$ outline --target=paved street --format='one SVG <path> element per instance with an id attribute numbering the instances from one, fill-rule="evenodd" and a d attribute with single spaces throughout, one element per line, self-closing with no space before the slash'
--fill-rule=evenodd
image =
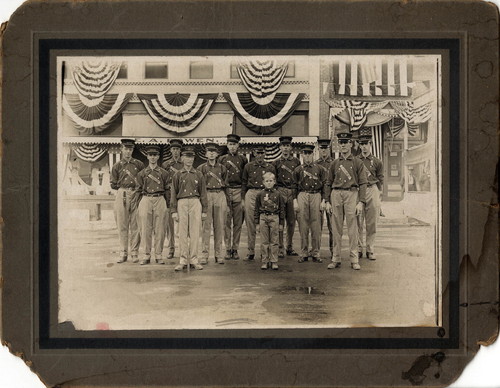
<path id="1" fill-rule="evenodd" d="M 279 271 L 261 271 L 259 262 L 231 261 L 223 265 L 215 264 L 212 258 L 202 271 L 175 273 L 173 269 L 178 259 L 168 261 L 166 265 L 153 264 L 145 266 L 129 263 L 117 264 L 117 232 L 113 222 L 93 222 L 85 230 L 64 229 L 64 238 L 60 239 L 60 299 L 59 321 L 71 321 L 79 330 L 113 329 L 246 328 L 337 327 L 360 326 L 422 326 L 435 324 L 435 270 L 433 229 L 429 226 L 382 217 L 378 233 L 376 261 L 361 260 L 361 271 L 351 270 L 348 259 L 346 231 L 344 235 L 342 268 L 327 271 L 329 252 L 322 250 L 323 263 L 298 263 L 296 257 L 288 257 L 281 261 Z M 240 254 L 242 258 L 246 253 L 246 229 L 244 226 Z M 326 248 L 327 235 L 325 224 L 322 247 Z M 295 249 L 299 247 L 298 227 L 295 234 Z"/>

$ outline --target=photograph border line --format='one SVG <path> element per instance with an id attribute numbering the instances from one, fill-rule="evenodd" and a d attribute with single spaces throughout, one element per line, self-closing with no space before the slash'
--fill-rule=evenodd
<path id="1" fill-rule="evenodd" d="M 406 349 L 439 348 L 455 349 L 459 347 L 459 262 L 460 144 L 458 133 L 460 126 L 460 38 L 437 39 L 427 38 L 362 39 L 358 38 L 326 39 L 114 39 L 51 39 L 40 38 L 38 42 L 38 105 L 39 134 L 38 165 L 38 215 L 34 219 L 38 220 L 38 271 L 34 270 L 36 288 L 34 294 L 38 299 L 38 314 L 33 322 L 38 322 L 38 345 L 40 349 L 116 348 L 121 349 L 329 349 Z M 239 50 L 257 50 L 307 50 L 307 55 L 315 55 L 312 50 L 447 50 L 449 54 L 449 69 L 443 69 L 449 76 L 449 143 L 442 146 L 449 147 L 449 195 L 447 199 L 449 217 L 444 221 L 449 227 L 449 260 L 448 283 L 442 286 L 448 293 L 447 319 L 443 317 L 446 327 L 436 329 L 436 338 L 260 338 L 224 337 L 220 338 L 158 338 L 110 337 L 112 331 L 106 333 L 105 338 L 100 334 L 94 338 L 71 338 L 51 337 L 52 314 L 57 307 L 54 303 L 54 281 L 51 277 L 51 258 L 53 242 L 57 237 L 57 228 L 50 230 L 56 223 L 49 222 L 53 218 L 50 204 L 54 204 L 55 192 L 51 185 L 55 178 L 50 174 L 56 167 L 50 161 L 54 156 L 47 152 L 53 144 L 55 136 L 50 125 L 51 105 L 54 94 L 50 87 L 54 81 L 51 77 L 51 50 L 133 50 L 137 52 L 154 50 L 234 50 L 235 56 Z M 300 329 L 291 329 L 300 336 Z M 135 331 L 126 331 L 133 335 Z M 230 333 L 238 333 L 238 329 Z M 245 331 L 260 331 L 250 329 Z"/>

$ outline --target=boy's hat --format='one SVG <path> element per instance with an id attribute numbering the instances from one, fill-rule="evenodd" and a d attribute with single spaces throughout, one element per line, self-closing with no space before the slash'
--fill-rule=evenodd
<path id="1" fill-rule="evenodd" d="M 187 145 L 182 148 L 181 156 L 190 156 L 194 157 L 195 155 L 195 150 L 194 146 L 190 145 Z"/>
<path id="2" fill-rule="evenodd" d="M 121 142 L 124 147 L 130 148 L 134 148 L 135 144 L 135 140 L 133 139 L 121 139 Z"/>
<path id="3" fill-rule="evenodd" d="M 318 139 L 318 144 L 319 148 L 325 149 L 330 147 L 330 139 Z"/>
<path id="4" fill-rule="evenodd" d="M 208 142 L 204 144 L 207 151 L 218 151 L 218 145 L 216 143 L 212 142 Z"/>
<path id="5" fill-rule="evenodd" d="M 304 144 L 301 148 L 302 153 L 308 153 L 306 154 L 313 153 L 315 146 L 312 144 Z"/>
<path id="6" fill-rule="evenodd" d="M 228 134 L 227 137 L 227 142 L 230 143 L 239 143 L 241 139 L 239 135 L 233 134 Z"/>
<path id="7" fill-rule="evenodd" d="M 146 153 L 149 154 L 159 154 L 160 152 L 160 147 L 157 145 L 147 145 L 146 148 Z"/>
<path id="8" fill-rule="evenodd" d="M 183 142 L 181 139 L 171 139 L 170 142 L 170 148 L 182 148 Z"/>
<path id="9" fill-rule="evenodd" d="M 282 136 L 278 138 L 280 139 L 279 140 L 280 144 L 291 144 L 293 138 L 290 136 Z"/>

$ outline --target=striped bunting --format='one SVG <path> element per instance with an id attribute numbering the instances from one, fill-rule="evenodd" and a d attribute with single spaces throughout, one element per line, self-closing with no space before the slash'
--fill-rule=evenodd
<path id="1" fill-rule="evenodd" d="M 275 161 L 281 157 L 282 153 L 282 152 L 278 144 L 273 144 L 265 147 L 265 156 L 264 160 L 269 163 L 271 163 Z"/>
<path id="2" fill-rule="evenodd" d="M 121 113 L 130 99 L 134 95 L 131 93 L 122 93 L 118 94 L 111 94 L 103 96 L 97 99 L 90 100 L 77 94 L 63 94 L 63 109 L 69 117 L 75 124 L 78 130 L 83 134 L 92 134 L 99 133 L 105 130 Z"/>
<path id="3" fill-rule="evenodd" d="M 380 57 L 372 58 L 360 58 L 352 57 L 333 61 L 333 91 L 335 95 L 354 96 L 394 96 L 407 97 L 412 95 L 413 79 L 413 67 L 411 61 L 404 57 L 393 57 L 389 56 L 385 58 Z"/>
<path id="4" fill-rule="evenodd" d="M 372 142 L 372 154 L 377 158 L 382 160 L 383 150 L 383 129 L 382 125 L 378 125 L 376 126 L 372 126 L 371 128 Z"/>
<path id="5" fill-rule="evenodd" d="M 85 144 L 76 145 L 72 147 L 73 151 L 79 159 L 88 162 L 95 162 L 99 160 L 106 154 L 108 150 L 108 146 L 103 144 L 91 144 L 83 143 Z"/>
<path id="6" fill-rule="evenodd" d="M 393 137 L 395 137 L 406 127 L 410 136 L 415 136 L 416 132 L 420 125 L 418 124 L 410 124 L 406 122 L 402 118 L 398 117 L 394 117 L 389 123 L 389 128 Z"/>
<path id="7" fill-rule="evenodd" d="M 201 123 L 208 113 L 218 94 L 199 94 L 195 93 L 189 94 L 182 94 L 177 93 L 173 94 L 138 94 L 139 99 L 141 100 L 151 118 L 162 128 L 176 134 L 184 134 L 193 130 Z"/>
<path id="8" fill-rule="evenodd" d="M 430 102 L 422 105 L 420 107 L 414 108 L 414 101 L 391 101 L 391 104 L 400 117 L 404 119 L 408 123 L 413 124 L 417 124 L 422 123 L 427 121 L 431 118 L 432 114 L 432 106 Z"/>
<path id="9" fill-rule="evenodd" d="M 224 97 L 237 116 L 247 128 L 259 134 L 266 135 L 271 133 L 282 127 L 290 117 L 303 99 L 305 95 L 304 93 L 277 93 L 272 100 L 268 104 L 262 105 L 255 101 L 251 94 L 247 93 L 223 93 Z"/>
<path id="10" fill-rule="evenodd" d="M 257 98 L 264 98 L 276 92 L 280 86 L 288 70 L 288 64 L 277 65 L 275 60 L 255 60 L 240 64 L 237 68 L 238 73 L 245 87 L 251 94 Z"/>
<path id="11" fill-rule="evenodd" d="M 108 92 L 113 85 L 118 75 L 121 64 L 120 62 L 107 62 L 99 59 L 97 60 L 85 61 L 73 68 L 72 77 L 75 85 L 80 95 L 88 99 L 93 99 L 101 97 Z"/>

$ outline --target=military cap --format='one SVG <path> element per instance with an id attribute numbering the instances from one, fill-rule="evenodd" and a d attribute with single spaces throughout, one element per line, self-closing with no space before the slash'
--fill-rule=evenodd
<path id="1" fill-rule="evenodd" d="M 292 140 L 292 137 L 290 136 L 283 136 L 279 137 L 279 140 L 280 144 L 291 144 Z"/>
<path id="2" fill-rule="evenodd" d="M 358 140 L 360 144 L 365 144 L 372 140 L 372 137 L 370 135 L 366 136 L 368 135 L 363 135 L 359 137 Z"/>
<path id="3" fill-rule="evenodd" d="M 182 149 L 181 155 L 186 156 L 190 156 L 194 157 L 195 155 L 195 150 L 194 146 L 190 145 L 185 145 Z"/>
<path id="4" fill-rule="evenodd" d="M 146 153 L 149 154 L 159 154 L 160 152 L 160 147 L 157 145 L 147 145 L 146 148 Z"/>
<path id="5" fill-rule="evenodd" d="M 230 142 L 235 143 L 239 143 L 241 139 L 239 135 L 233 134 L 228 134 L 227 137 L 227 142 L 230 143 Z"/>
<path id="6" fill-rule="evenodd" d="M 121 142 L 123 146 L 129 148 L 133 148 L 135 145 L 135 140 L 133 139 L 121 139 Z"/>
<path id="7" fill-rule="evenodd" d="M 264 146 L 256 146 L 254 149 L 255 153 L 261 153 L 259 154 L 265 153 L 265 149 Z"/>
<path id="8" fill-rule="evenodd" d="M 312 144 L 304 144 L 303 146 L 302 144 L 301 151 L 304 153 L 312 153 L 314 150 L 315 146 Z"/>
<path id="9" fill-rule="evenodd" d="M 218 151 L 218 145 L 216 143 L 212 142 L 208 142 L 204 144 L 207 151 Z"/>
<path id="10" fill-rule="evenodd" d="M 182 148 L 183 142 L 181 139 L 171 139 L 170 141 L 170 145 L 171 149 L 173 147 Z"/>
<path id="11" fill-rule="evenodd" d="M 337 137 L 339 141 L 347 141 L 352 139 L 353 135 L 351 133 L 347 132 L 337 133 Z"/>
<path id="12" fill-rule="evenodd" d="M 330 146 L 330 139 L 318 139 L 318 142 L 319 148 L 329 148 Z"/>

